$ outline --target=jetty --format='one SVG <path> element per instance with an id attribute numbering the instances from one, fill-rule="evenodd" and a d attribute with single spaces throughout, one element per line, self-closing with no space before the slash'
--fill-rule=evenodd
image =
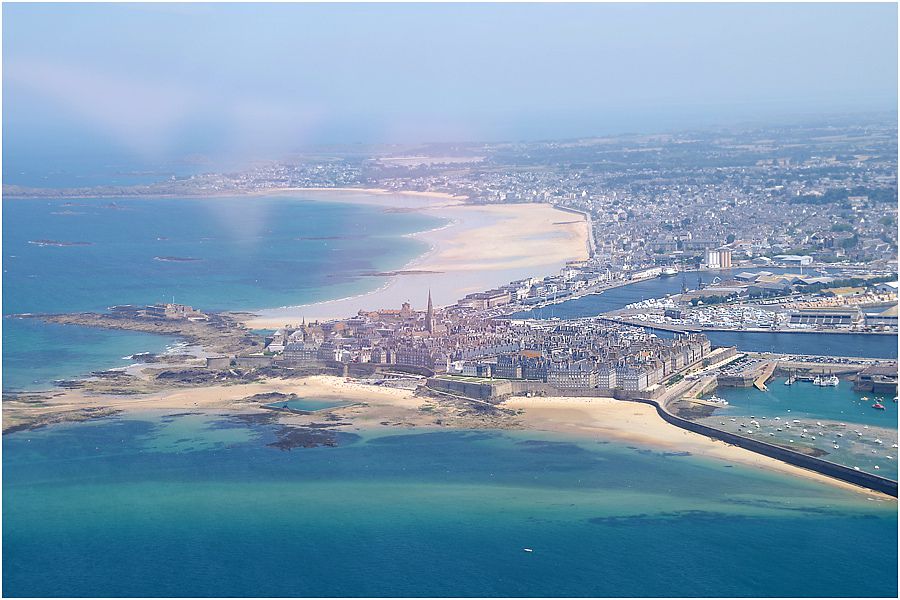
<path id="1" fill-rule="evenodd" d="M 760 374 L 753 382 L 754 387 L 762 391 L 768 391 L 766 383 L 772 376 L 777 365 L 776 361 L 770 361 L 763 366 Z"/>

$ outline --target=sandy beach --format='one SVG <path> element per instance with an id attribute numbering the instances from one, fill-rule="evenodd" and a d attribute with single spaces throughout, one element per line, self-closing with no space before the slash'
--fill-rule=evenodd
<path id="1" fill-rule="evenodd" d="M 892 497 L 872 491 L 735 446 L 679 428 L 662 420 L 651 405 L 605 398 L 553 397 L 539 397 L 529 398 L 515 397 L 503 402 L 502 407 L 524 409 L 523 422 L 528 429 L 543 430 L 609 440 L 616 440 L 678 452 L 685 452 L 718 460 L 728 464 L 736 463 L 822 482 L 871 496 L 894 501 Z"/>
<path id="2" fill-rule="evenodd" d="M 450 305 L 469 293 L 486 290 L 525 277 L 555 273 L 568 261 L 587 259 L 587 224 L 577 215 L 558 210 L 546 204 L 487 205 L 464 205 L 459 198 L 443 194 L 397 194 L 376 190 L 342 190 L 283 190 L 283 193 L 300 192 L 312 199 L 372 204 L 400 210 L 417 211 L 447 220 L 446 226 L 411 236 L 428 243 L 431 250 L 389 275 L 382 276 L 383 282 L 375 291 L 358 296 L 311 304 L 253 311 L 255 316 L 244 320 L 251 328 L 275 328 L 300 322 L 303 318 L 324 320 L 352 316 L 362 309 L 397 308 L 407 300 L 416 308 L 424 309 L 429 289 L 436 306 Z"/>
<path id="3" fill-rule="evenodd" d="M 507 428 L 555 432 L 589 439 L 618 441 L 666 451 L 686 452 L 730 464 L 740 464 L 837 486 L 869 496 L 894 501 L 888 496 L 868 490 L 673 426 L 663 421 L 649 405 L 606 398 L 550 397 L 514 397 L 503 402 L 499 407 L 512 410 L 517 415 L 504 421 L 493 417 L 475 421 L 456 405 L 440 399 L 418 396 L 409 390 L 370 385 L 360 381 L 325 375 L 307 377 L 286 379 L 274 378 L 259 382 L 207 386 L 168 390 L 154 393 L 123 396 L 92 394 L 73 389 L 54 393 L 39 405 L 14 401 L 4 401 L 4 428 L 16 424 L 26 415 L 56 414 L 87 409 L 138 412 L 152 410 L 226 410 L 231 413 L 264 411 L 258 402 L 248 400 L 251 396 L 275 392 L 308 398 L 352 401 L 352 405 L 327 410 L 340 418 L 339 429 L 353 430 L 377 428 L 458 427 L 469 429 L 474 427 Z M 285 424 L 302 426 L 323 418 L 317 413 L 307 415 L 280 413 L 280 421 Z"/>

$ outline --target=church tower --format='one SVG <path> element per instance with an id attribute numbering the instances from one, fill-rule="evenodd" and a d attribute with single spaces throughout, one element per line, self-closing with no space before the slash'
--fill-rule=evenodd
<path id="1" fill-rule="evenodd" d="M 434 333 L 434 318 L 433 307 L 430 289 L 429 289 L 427 305 L 426 316 L 426 321 L 425 325 L 427 333 Z"/>

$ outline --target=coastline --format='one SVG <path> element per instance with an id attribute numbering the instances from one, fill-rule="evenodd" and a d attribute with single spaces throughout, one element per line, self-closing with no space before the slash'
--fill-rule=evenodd
<path id="1" fill-rule="evenodd" d="M 524 409 L 524 423 L 532 429 L 628 442 L 701 456 L 726 463 L 733 463 L 828 484 L 874 497 L 896 502 L 893 497 L 805 469 L 671 425 L 660 418 L 654 408 L 647 404 L 597 397 L 586 398 L 576 397 L 516 397 L 505 401 L 500 405 L 509 408 Z"/>
<path id="2" fill-rule="evenodd" d="M 737 464 L 835 486 L 871 497 L 893 501 L 892 497 L 798 467 L 676 427 L 662 420 L 650 405 L 599 397 L 513 397 L 499 404 L 493 416 L 476 415 L 462 403 L 418 395 L 412 390 L 370 385 L 330 375 L 314 375 L 289 379 L 275 378 L 252 382 L 176 388 L 156 392 L 123 396 L 98 394 L 79 390 L 67 390 L 50 393 L 39 402 L 31 400 L 5 400 L 4 405 L 4 429 L 14 431 L 17 425 L 16 414 L 73 415 L 53 422 L 75 421 L 105 416 L 161 410 L 225 410 L 234 414 L 265 414 L 275 417 L 282 425 L 302 427 L 322 421 L 324 412 L 333 415 L 335 431 L 410 429 L 420 427 L 505 429 L 554 432 L 590 440 L 604 440 L 638 444 L 646 448 L 687 453 L 727 464 Z M 273 392 L 314 398 L 352 401 L 349 405 L 308 413 L 270 411 L 252 396 Z"/>
<path id="3" fill-rule="evenodd" d="M 421 201 L 422 195 L 400 198 L 389 192 L 371 196 L 353 196 L 357 189 L 348 189 L 340 201 L 369 203 L 399 210 L 414 211 L 447 220 L 447 225 L 409 235 L 428 244 L 430 249 L 400 268 L 383 274 L 385 282 L 373 291 L 354 296 L 320 302 L 275 308 L 249 310 L 240 318 L 247 327 L 258 329 L 276 328 L 305 319 L 326 320 L 353 316 L 360 310 L 397 308 L 407 300 L 415 307 L 424 307 L 430 289 L 435 306 L 451 305 L 467 294 L 486 290 L 519 279 L 555 272 L 567 262 L 587 259 L 588 231 L 586 222 L 571 219 L 570 215 L 547 204 L 495 205 L 469 205 L 451 197 L 427 194 L 440 202 Z M 329 190 L 302 190 L 307 193 L 333 192 Z"/>
<path id="4" fill-rule="evenodd" d="M 447 224 L 441 227 L 408 235 L 427 244 L 429 249 L 397 269 L 374 275 L 385 281 L 366 293 L 312 303 L 301 303 L 278 307 L 248 307 L 231 312 L 251 328 L 268 329 L 299 322 L 303 319 L 326 320 L 352 316 L 362 309 L 398 308 L 402 302 L 409 301 L 414 306 L 424 306 L 430 288 L 435 306 L 451 305 L 467 294 L 504 285 L 513 280 L 554 273 L 568 261 L 587 259 L 590 235 L 588 224 L 571 213 L 543 203 L 478 205 L 465 203 L 468 197 L 442 192 L 345 187 L 337 188 L 294 188 L 223 191 L 192 195 L 158 194 L 113 194 L 87 195 L 83 197 L 143 199 L 182 197 L 214 201 L 224 197 L 305 195 L 302 200 L 352 203 L 382 207 L 387 211 L 417 212 L 446 220 Z M 28 199 L 46 199 L 51 196 L 35 196 Z M 72 199 L 77 196 L 62 195 L 58 198 Z"/>
<path id="5" fill-rule="evenodd" d="M 249 190 L 242 189 L 215 191 L 204 190 L 193 193 L 186 192 L 172 193 L 112 193 L 99 190 L 95 194 L 89 189 L 63 189 L 39 188 L 41 193 L 24 194 L 4 193 L 3 200 L 35 200 L 88 198 L 105 199 L 150 199 L 169 198 L 212 199 L 226 197 L 255 196 L 275 195 L 280 193 L 321 192 L 356 193 L 374 195 L 400 195 L 429 198 L 438 198 L 446 200 L 462 202 L 468 199 L 468 196 L 451 194 L 446 192 L 407 190 L 390 190 L 382 188 L 326 187 L 275 187 Z"/>

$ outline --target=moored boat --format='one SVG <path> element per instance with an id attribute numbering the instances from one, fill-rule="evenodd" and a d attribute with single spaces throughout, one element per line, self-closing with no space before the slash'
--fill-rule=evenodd
<path id="1" fill-rule="evenodd" d="M 822 387 L 833 387 L 839 385 L 839 379 L 836 375 L 831 375 L 827 377 L 821 376 L 816 376 L 813 381 L 814 385 Z"/>

